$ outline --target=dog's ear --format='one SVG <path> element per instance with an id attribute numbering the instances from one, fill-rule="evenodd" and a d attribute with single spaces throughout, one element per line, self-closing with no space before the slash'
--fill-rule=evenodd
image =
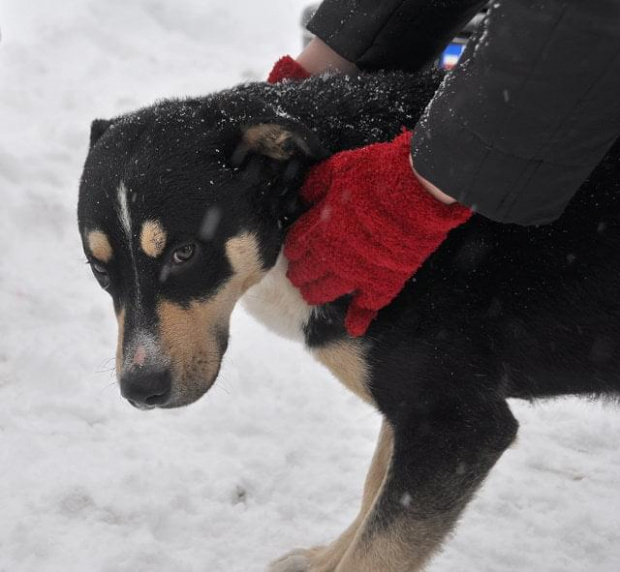
<path id="1" fill-rule="evenodd" d="M 95 144 L 112 124 L 112 120 L 96 119 L 91 123 L 90 140 L 90 147 L 93 147 Z"/>
<path id="2" fill-rule="evenodd" d="M 268 188 L 271 200 L 267 202 L 261 199 L 261 208 L 269 208 L 272 216 L 278 220 L 279 228 L 286 228 L 304 208 L 299 197 L 299 191 L 308 167 L 312 164 L 329 157 L 331 153 L 323 147 L 317 135 L 298 121 L 291 119 L 271 116 L 267 119 L 255 120 L 241 125 L 241 131 L 237 133 L 237 143 L 231 158 L 232 166 L 244 168 L 247 177 L 258 185 L 265 181 L 270 183 L 277 180 L 277 185 Z"/>
<path id="3" fill-rule="evenodd" d="M 272 121 L 258 121 L 242 126 L 241 131 L 241 140 L 237 146 L 232 161 L 236 164 L 241 164 L 249 153 L 256 154 L 280 162 L 287 162 L 295 158 L 308 160 L 312 162 L 327 158 L 330 154 L 322 145 L 316 134 L 298 122 L 290 120 L 281 120 L 276 122 Z"/>

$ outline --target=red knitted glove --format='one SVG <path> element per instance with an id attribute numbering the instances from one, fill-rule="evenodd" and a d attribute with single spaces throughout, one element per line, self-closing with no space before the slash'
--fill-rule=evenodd
<path id="1" fill-rule="evenodd" d="M 309 78 L 311 74 L 306 71 L 296 60 L 287 55 L 279 59 L 275 64 L 268 77 L 268 82 L 273 84 L 285 80 L 293 80 L 297 81 Z"/>
<path id="2" fill-rule="evenodd" d="M 324 304 L 350 292 L 354 294 L 345 319 L 345 327 L 352 336 L 363 336 L 379 310 L 391 302 L 409 279 L 444 240 L 451 229 L 465 222 L 472 214 L 468 208 L 458 204 L 446 205 L 437 200 L 423 188 L 413 173 L 409 160 L 411 132 L 404 132 L 389 143 L 378 143 L 354 150 L 338 153 L 311 168 L 301 191 L 302 198 L 313 207 L 294 224 L 286 238 L 284 252 L 289 261 L 288 276 L 309 304 Z"/>

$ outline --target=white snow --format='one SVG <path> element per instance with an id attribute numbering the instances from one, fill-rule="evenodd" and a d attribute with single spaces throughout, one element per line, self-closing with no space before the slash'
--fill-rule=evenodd
<path id="1" fill-rule="evenodd" d="M 198 403 L 179 411 L 138 412 L 121 399 L 113 374 L 115 323 L 109 297 L 99 290 L 82 257 L 75 221 L 77 184 L 86 151 L 90 119 L 123 113 L 163 97 L 202 94 L 246 80 L 264 77 L 275 59 L 299 49 L 302 0 L 241 1 L 217 0 L 61 0 L 3 0 L 0 10 L 0 244 L 0 572 L 252 572 L 293 547 L 325 543 L 341 532 L 354 516 L 379 424 L 377 415 L 344 390 L 298 346 L 270 335 L 241 310 L 234 315 L 231 346 L 217 385 Z M 616 407 L 564 399 L 542 405 L 512 404 L 522 426 L 518 443 L 502 459 L 431 571 L 620 571 L 620 418 Z"/>

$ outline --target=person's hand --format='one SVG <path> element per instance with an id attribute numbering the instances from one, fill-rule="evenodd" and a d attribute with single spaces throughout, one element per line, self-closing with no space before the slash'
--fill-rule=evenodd
<path id="1" fill-rule="evenodd" d="M 311 74 L 300 64 L 290 56 L 286 55 L 279 59 L 274 65 L 268 77 L 267 82 L 273 84 L 278 83 L 284 80 L 290 80 L 299 81 L 309 78 Z"/>
<path id="2" fill-rule="evenodd" d="M 421 185 L 414 174 L 409 161 L 411 132 L 404 132 L 389 143 L 378 143 L 354 150 L 338 153 L 311 168 L 301 191 L 302 200 L 313 206 L 292 227 L 285 240 L 284 254 L 289 259 L 288 278 L 300 291 L 307 302 L 314 305 L 327 303 L 347 294 L 354 294 L 345 321 L 346 330 L 353 336 L 363 335 L 378 312 L 395 298 L 406 282 L 443 241 L 450 230 L 466 221 L 472 212 L 458 203 L 446 205 L 431 196 Z"/>

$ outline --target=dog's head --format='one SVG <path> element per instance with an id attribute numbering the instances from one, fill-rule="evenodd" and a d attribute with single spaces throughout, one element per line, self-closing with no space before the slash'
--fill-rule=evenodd
<path id="1" fill-rule="evenodd" d="M 210 388 L 217 376 L 228 341 L 230 315 L 237 300 L 274 265 L 283 240 L 282 220 L 298 208 L 296 193 L 308 164 L 325 155 L 313 134 L 296 121 L 281 117 L 268 105 L 251 101 L 232 90 L 207 99 L 165 102 L 111 121 L 96 120 L 92 125 L 90 148 L 80 186 L 78 217 L 84 250 L 100 286 L 112 296 L 119 327 L 116 364 L 122 395 L 139 408 L 184 406 L 196 400 Z"/>

